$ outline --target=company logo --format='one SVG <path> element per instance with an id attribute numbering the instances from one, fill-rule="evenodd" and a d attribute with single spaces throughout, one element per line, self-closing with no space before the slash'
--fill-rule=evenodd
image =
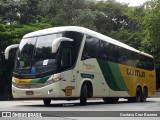
<path id="1" fill-rule="evenodd" d="M 68 86 L 64 89 L 62 89 L 65 93 L 66 96 L 70 96 L 72 94 L 72 90 L 76 88 L 73 86 Z"/>
<path id="2" fill-rule="evenodd" d="M 87 69 L 94 70 L 96 68 L 95 65 L 94 65 L 83 63 L 83 64 L 86 68 Z"/>
<path id="3" fill-rule="evenodd" d="M 138 76 L 136 77 L 141 77 L 145 78 L 145 72 L 143 71 L 135 70 L 128 68 L 127 69 L 127 75 Z"/>

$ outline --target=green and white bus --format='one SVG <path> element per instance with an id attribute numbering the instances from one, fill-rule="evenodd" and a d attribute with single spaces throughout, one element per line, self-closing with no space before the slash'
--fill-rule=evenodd
<path id="1" fill-rule="evenodd" d="M 6 60 L 8 57 L 10 49 L 18 47 L 18 49 L 15 61 L 15 66 L 13 74 L 12 83 L 12 93 L 14 98 L 36 98 L 43 99 L 44 105 L 49 105 L 51 102 L 51 100 L 58 99 L 60 100 L 65 99 L 65 100 L 80 99 L 80 104 L 85 106 L 87 102 L 87 98 L 102 98 L 106 102 L 118 102 L 119 98 L 125 98 L 131 101 L 140 102 L 146 101 L 147 97 L 155 94 L 156 90 L 156 81 L 154 59 L 151 55 L 144 53 L 118 41 L 91 30 L 82 27 L 74 26 L 65 26 L 61 27 L 57 27 L 36 31 L 25 35 L 22 39 L 19 45 L 13 45 L 6 48 L 5 54 Z"/>

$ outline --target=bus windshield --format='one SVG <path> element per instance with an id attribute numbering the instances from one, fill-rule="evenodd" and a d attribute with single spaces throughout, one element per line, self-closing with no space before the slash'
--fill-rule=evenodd
<path id="1" fill-rule="evenodd" d="M 54 55 L 51 51 L 51 47 L 53 40 L 57 38 L 62 36 L 62 33 L 58 33 L 56 34 L 48 35 L 36 37 L 23 39 L 22 40 L 19 46 L 19 50 L 18 50 L 16 59 L 15 68 L 14 72 L 16 73 L 25 74 L 35 74 L 50 71 L 56 69 L 56 59 L 57 53 L 54 53 Z"/>

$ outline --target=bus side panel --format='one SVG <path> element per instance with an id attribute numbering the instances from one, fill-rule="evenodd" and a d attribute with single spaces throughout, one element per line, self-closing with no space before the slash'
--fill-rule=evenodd
<path id="1" fill-rule="evenodd" d="M 79 65 L 81 64 L 83 65 L 79 66 L 80 70 L 81 68 L 79 76 L 80 75 L 78 79 L 82 82 L 83 82 L 84 77 L 86 80 L 87 78 L 91 80 L 92 81 L 93 89 L 93 97 L 129 97 L 128 90 L 122 77 L 121 73 L 119 69 L 118 64 L 113 63 L 102 60 L 98 60 L 94 58 L 92 58 L 90 59 L 84 60 L 83 62 L 79 63 Z M 82 84 L 82 83 L 78 83 L 77 87 L 78 86 Z M 80 92 L 81 87 L 82 86 L 80 86 L 79 90 Z M 93 76 L 91 79 L 90 76 Z"/>
<path id="2" fill-rule="evenodd" d="M 76 86 L 75 82 L 72 82 L 72 70 L 67 70 L 61 73 L 62 80 L 60 82 L 60 97 L 65 98 L 74 96 L 76 93 Z"/>
<path id="3" fill-rule="evenodd" d="M 149 95 L 154 95 L 156 91 L 156 83 L 155 74 L 155 70 L 151 71 L 142 69 L 129 66 L 119 64 L 118 67 L 119 65 L 120 70 L 125 81 L 125 83 L 129 90 L 128 91 L 128 92 L 130 96 L 135 96 L 136 92 L 136 89 L 138 85 L 140 85 L 143 91 L 143 87 L 146 86 L 148 89 L 148 95 L 151 96 Z"/>
<path id="4" fill-rule="evenodd" d="M 91 81 L 93 89 L 93 97 L 100 97 L 109 96 L 109 87 L 106 83 L 98 63 L 97 64 L 97 60 L 95 58 L 91 58 L 86 60 L 81 61 L 77 64 L 78 66 L 76 67 L 79 72 L 77 75 L 77 87 L 79 87 L 78 92 L 80 96 L 80 94 L 81 88 L 83 84 L 83 82 L 85 82 L 87 80 Z"/>
<path id="5" fill-rule="evenodd" d="M 104 95 L 104 97 L 127 97 L 129 96 L 127 90 L 128 92 L 128 89 L 125 83 L 119 68 L 118 65 L 118 64 L 111 62 L 110 62 L 103 60 L 98 59 L 97 61 L 98 61 L 99 66 L 101 70 L 101 72 L 103 76 L 104 80 L 107 85 L 106 87 L 109 86 L 109 95 L 107 96 Z"/>
<path id="6" fill-rule="evenodd" d="M 155 72 L 154 70 L 152 71 L 141 69 L 130 66 L 119 64 L 102 60 L 98 60 L 98 63 L 99 65 L 105 80 L 108 85 L 110 89 L 109 92 L 110 95 L 108 96 L 117 97 L 134 97 L 135 95 L 137 86 L 140 85 L 143 91 L 143 87 L 146 86 L 148 89 L 148 95 L 154 95 L 155 93 Z"/>
<path id="7" fill-rule="evenodd" d="M 124 65 L 106 61 L 104 60 L 97 59 L 91 58 L 92 59 L 83 60 L 85 61 L 79 63 L 80 74 L 78 79 L 82 82 L 82 74 L 86 75 L 86 76 L 90 75 L 94 75 L 94 78 L 92 79 L 93 87 L 93 97 L 134 97 L 135 95 L 137 86 L 140 85 L 143 90 L 143 88 L 145 85 L 148 89 L 148 95 L 154 95 L 155 93 L 155 70 L 151 71 L 133 67 L 131 66 Z M 80 90 L 82 88 L 79 88 L 79 92 Z"/>

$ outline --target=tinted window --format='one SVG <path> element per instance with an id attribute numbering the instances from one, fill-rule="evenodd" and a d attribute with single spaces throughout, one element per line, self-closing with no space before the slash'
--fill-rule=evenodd
<path id="1" fill-rule="evenodd" d="M 88 35 L 87 34 L 86 39 L 83 51 L 82 56 L 83 61 L 84 59 L 93 58 L 97 58 L 99 56 L 98 53 L 99 49 L 98 51 L 99 47 L 99 39 L 96 38 Z"/>
<path id="2" fill-rule="evenodd" d="M 100 49 L 99 47 L 100 53 L 100 59 L 101 59 L 113 62 L 118 62 L 120 57 L 121 57 L 122 53 L 120 52 L 122 52 L 120 47 L 118 46 L 116 46 L 104 41 L 100 41 Z"/>
<path id="3" fill-rule="evenodd" d="M 16 68 L 22 68 L 20 69 L 25 68 L 32 66 L 31 65 L 31 60 L 32 56 L 35 46 L 37 37 L 32 38 L 22 39 L 22 40 L 19 46 L 18 55 L 17 59 L 15 64 Z"/>
<path id="4" fill-rule="evenodd" d="M 123 48 L 121 48 L 121 55 L 119 59 L 119 62 L 118 63 L 122 64 L 136 67 L 137 65 L 137 63 L 139 60 L 137 56 L 137 53 L 133 52 Z"/>
<path id="5" fill-rule="evenodd" d="M 146 56 L 139 56 L 139 62 L 137 63 L 137 67 L 149 70 L 153 70 L 154 68 L 154 59 L 150 58 Z"/>
<path id="6" fill-rule="evenodd" d="M 81 43 L 82 40 L 84 35 L 82 33 L 71 31 L 66 31 L 68 32 L 64 32 L 66 33 L 62 36 L 73 39 L 74 41 L 68 44 L 72 45 L 70 46 L 72 55 L 71 60 L 72 61 L 71 66 L 75 65 L 78 55 Z"/>
<path id="7" fill-rule="evenodd" d="M 152 70 L 154 69 L 154 59 L 140 54 L 126 49 L 110 43 L 100 40 L 91 36 L 87 36 L 86 39 L 82 56 L 82 60 L 85 59 L 91 58 L 95 58 L 104 60 L 117 63 L 126 65 L 136 67 L 143 69 Z"/>
<path id="8" fill-rule="evenodd" d="M 38 37 L 35 50 L 33 60 L 34 60 L 33 65 L 34 66 L 38 67 L 39 66 L 44 66 L 49 65 L 55 62 L 52 61 L 55 61 L 56 54 L 53 54 L 51 50 L 52 45 L 51 47 L 53 40 L 55 40 L 57 38 L 62 36 L 62 33 L 59 33 L 55 34 L 43 36 Z"/>
<path id="9" fill-rule="evenodd" d="M 72 55 L 71 48 L 67 47 L 69 48 L 65 47 L 61 49 L 63 50 L 60 52 L 62 52 L 61 61 L 61 67 L 71 67 L 72 63 L 71 59 Z"/>

